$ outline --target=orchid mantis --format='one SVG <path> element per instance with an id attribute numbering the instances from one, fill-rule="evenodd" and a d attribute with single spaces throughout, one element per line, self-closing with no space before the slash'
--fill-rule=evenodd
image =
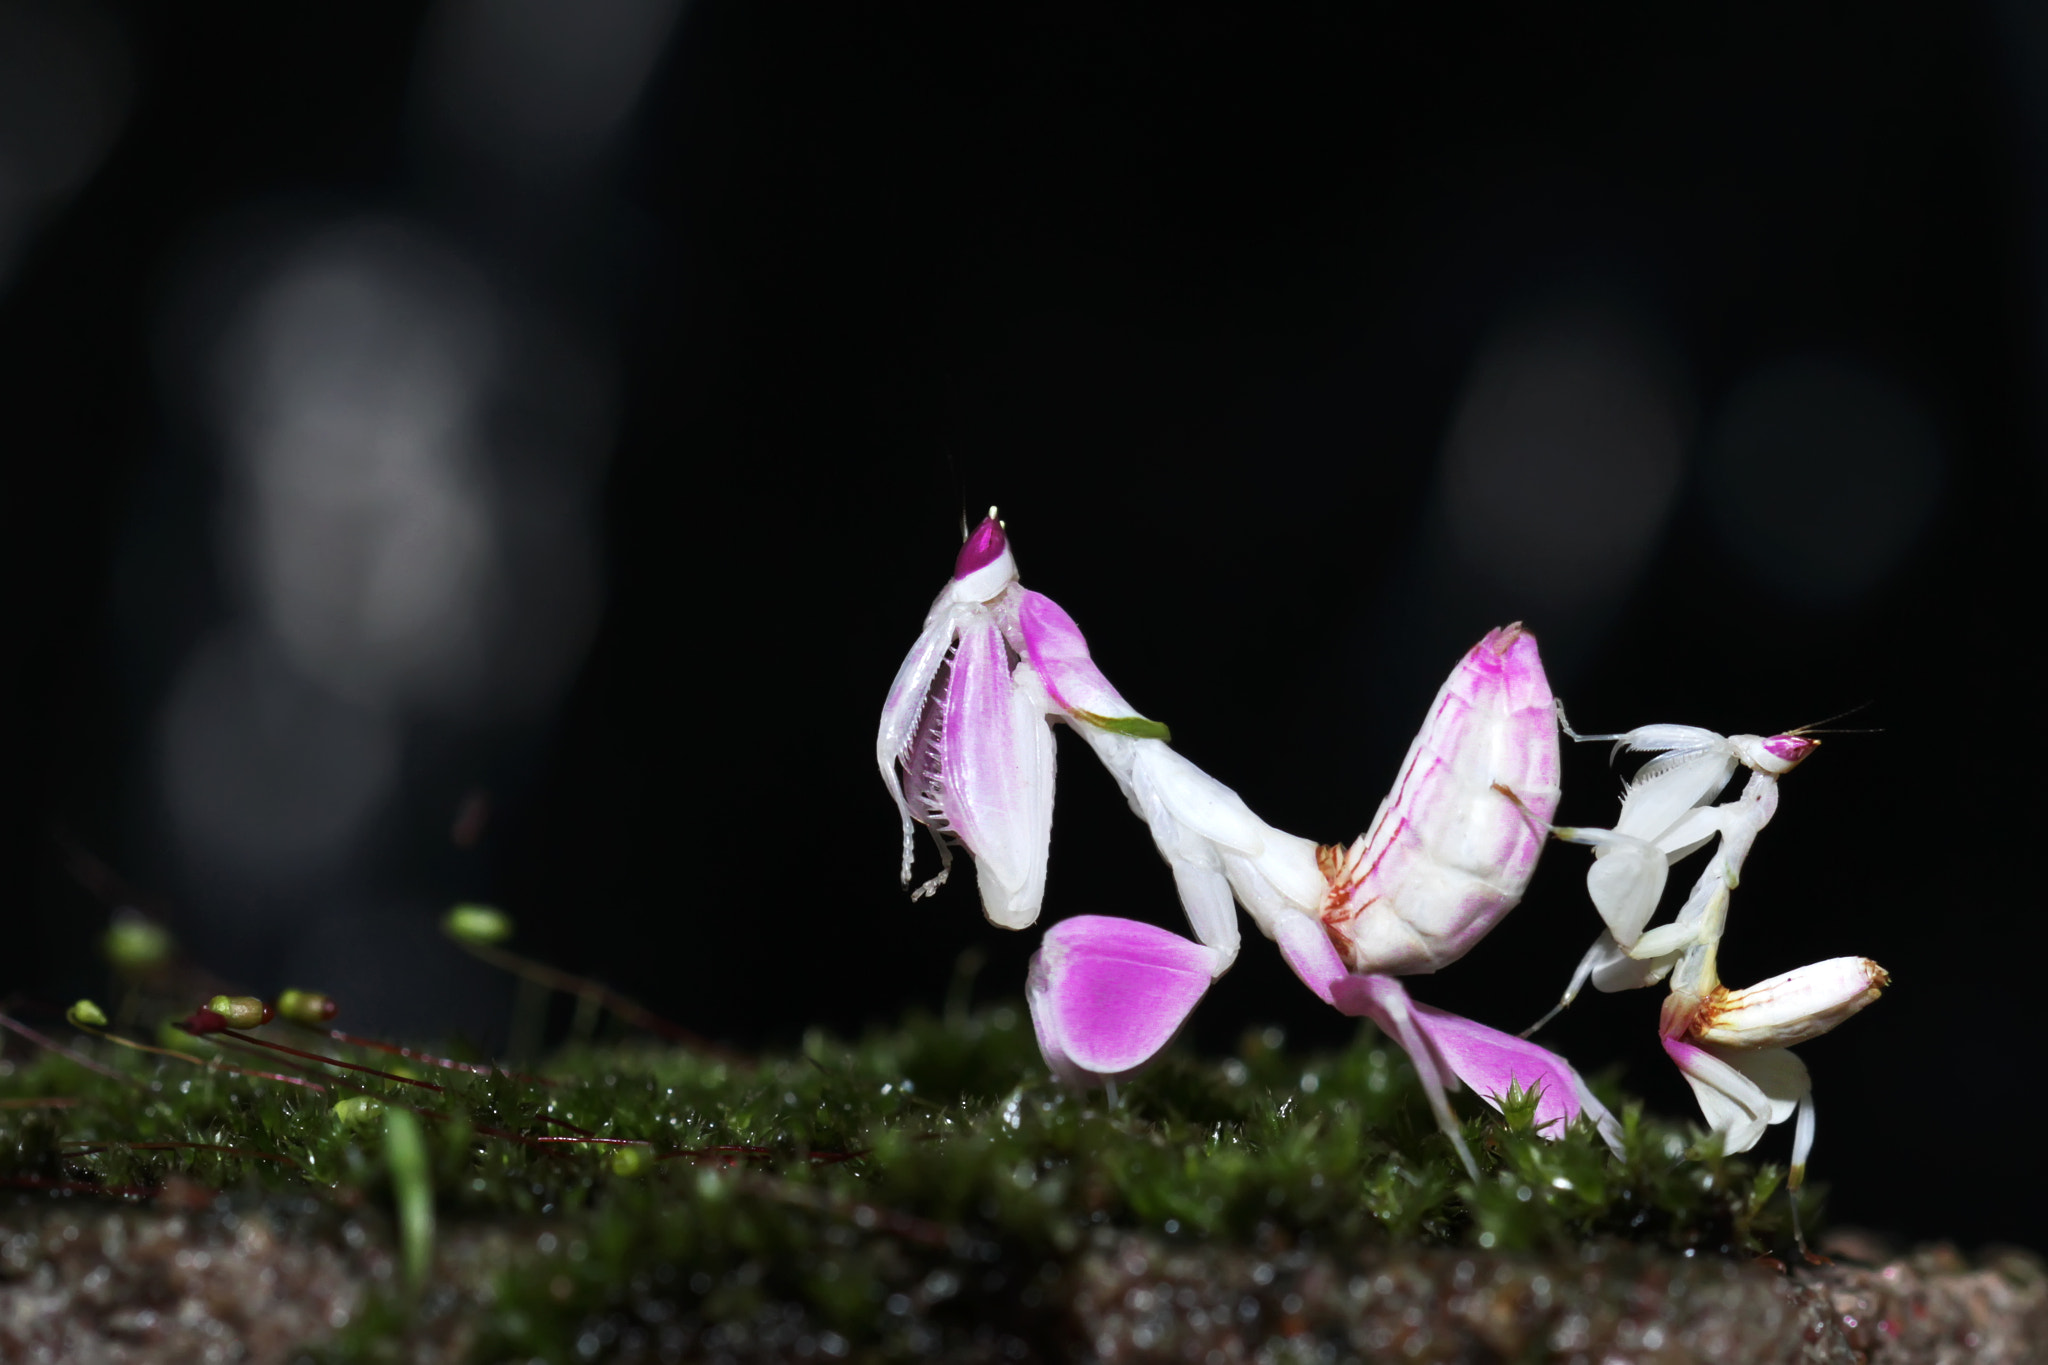
<path id="1" fill-rule="evenodd" d="M 1594 846 L 1596 860 L 1588 875 L 1588 891 L 1609 928 L 1583 959 L 1562 1001 L 1534 1029 L 1568 1005 L 1590 975 L 1597 989 L 1612 992 L 1672 980 L 1660 1017 L 1661 1044 L 1685 1077 L 1726 1154 L 1753 1149 L 1768 1127 L 1797 1117 L 1790 1175 L 1795 1240 L 1805 1249 L 1796 1198 L 1815 1136 L 1815 1112 L 1810 1075 L 1789 1046 L 1822 1035 L 1876 999 L 1891 977 L 1869 958 L 1841 957 L 1807 966 L 1739 991 L 1727 990 L 1718 977 L 1718 955 L 1733 891 L 1754 841 L 1776 812 L 1779 778 L 1803 761 L 1819 743 L 1800 734 L 1727 737 L 1685 726 L 1648 726 L 1621 735 L 1579 736 L 1559 721 L 1574 739 L 1616 741 L 1616 748 L 1664 751 L 1631 780 L 1614 830 L 1558 829 L 1557 837 Z M 1666 868 L 1718 835 L 1719 844 L 1672 924 L 1644 931 L 1664 886 Z M 1737 799 L 1709 807 L 1739 765 L 1752 771 Z"/>
<path id="2" fill-rule="evenodd" d="M 1559 725 L 1574 741 L 1614 741 L 1616 749 L 1660 754 L 1636 773 L 1625 789 L 1621 815 L 1612 829 L 1555 827 L 1554 837 L 1594 847 L 1595 860 L 1587 875 L 1588 893 L 1607 927 L 1582 958 L 1558 1004 L 1521 1035 L 1529 1037 L 1573 1002 L 1589 979 L 1603 993 L 1654 985 L 1670 974 L 1679 953 L 1704 934 L 1721 932 L 1704 916 L 1716 884 L 1734 888 L 1751 844 L 1777 810 L 1777 779 L 1803 762 L 1820 743 L 1799 734 L 1725 736 L 1692 726 L 1654 725 L 1610 735 L 1580 735 L 1571 729 L 1559 708 Z M 1665 888 L 1669 868 L 1719 835 L 1721 848 L 1670 925 L 1647 929 Z M 1740 796 L 1728 802 L 1709 806 L 1740 767 L 1753 774 Z"/>
<path id="3" fill-rule="evenodd" d="M 1079 915 L 1052 927 L 1032 965 L 1027 998 L 1047 1066 L 1068 1084 L 1110 1083 L 1141 1068 L 1164 1046 L 1240 948 L 1233 900 L 1241 902 L 1307 985 L 1339 1010 L 1376 1019 L 1412 1057 L 1439 1122 L 1475 1180 L 1478 1173 L 1445 1097 L 1463 1079 L 1496 1105 L 1513 1084 L 1541 1090 L 1537 1121 L 1554 1129 L 1585 1112 L 1612 1145 L 1619 1129 L 1566 1061 L 1539 1047 L 1412 1001 L 1393 974 L 1434 971 L 1459 959 L 1522 897 L 1557 802 L 1557 723 L 1533 637 L 1515 625 L 1488 634 L 1444 684 L 1372 828 L 1349 848 L 1324 848 L 1264 824 L 1235 793 L 1171 749 L 1165 727 L 1136 713 L 1099 671 L 1074 620 L 1047 597 L 1021 588 L 1004 529 L 992 513 L 969 538 L 888 696 L 877 741 L 877 761 L 899 807 L 905 838 L 902 880 L 909 885 L 915 822 L 933 830 L 946 868 L 955 842 L 974 856 L 987 917 L 1006 928 L 1033 923 L 1042 901 L 1054 777 L 1049 721 L 1071 724 L 1111 773 L 1169 865 L 1198 942 L 1127 919 Z M 913 895 L 927 894 L 945 879 L 945 869 Z"/>

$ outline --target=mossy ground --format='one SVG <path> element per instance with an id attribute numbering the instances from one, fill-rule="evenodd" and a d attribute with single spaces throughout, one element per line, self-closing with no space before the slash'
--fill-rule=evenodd
<path id="1" fill-rule="evenodd" d="M 742 1059 L 631 1041 L 559 1051 L 533 1076 L 405 1067 L 441 1093 L 240 1047 L 180 1046 L 248 1066 L 319 1077 L 325 1093 L 70 1036 L 63 1041 L 104 1070 L 11 1038 L 0 1090 L 0 1183 L 125 1198 L 197 1185 L 252 1200 L 314 1201 L 340 1221 L 399 1207 L 424 1177 L 443 1239 L 473 1224 L 517 1229 L 519 1252 L 494 1271 L 474 1358 L 591 1359 L 664 1344 L 691 1357 L 778 1331 L 820 1356 L 914 1357 L 976 1338 L 1014 1356 L 1064 1354 L 1040 1305 L 1079 1249 L 1119 1232 L 1252 1250 L 1420 1244 L 1559 1252 L 1614 1239 L 1740 1258 L 1786 1246 L 1790 1221 L 1777 1170 L 1699 1150 L 1698 1131 L 1654 1119 L 1608 1092 L 1627 1129 L 1627 1159 L 1615 1160 L 1584 1124 L 1553 1142 L 1463 1096 L 1466 1136 L 1484 1171 L 1473 1187 L 1433 1122 L 1405 1057 L 1368 1026 L 1343 1051 L 1301 1056 L 1271 1030 L 1250 1032 L 1227 1060 L 1174 1053 L 1108 1103 L 1065 1092 L 1047 1078 L 1021 1009 L 1010 1005 L 946 1018 L 916 1017 L 851 1043 L 813 1034 L 795 1054 Z M 325 1352 L 333 1360 L 378 1359 L 420 1308 L 418 1297 L 395 1284 Z M 395 1167 L 385 1119 L 393 1108 L 423 1115 L 425 1166 Z M 277 1022 L 260 1035 L 389 1070 L 393 1059 Z"/>

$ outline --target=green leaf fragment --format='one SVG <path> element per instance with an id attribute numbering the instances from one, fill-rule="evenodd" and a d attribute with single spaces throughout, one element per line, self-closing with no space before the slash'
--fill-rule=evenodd
<path id="1" fill-rule="evenodd" d="M 423 1286 L 431 1264 L 435 1227 L 430 1163 L 425 1136 L 418 1116 L 406 1109 L 389 1108 L 384 1115 L 385 1155 L 391 1179 L 400 1233 L 401 1250 L 408 1285 L 416 1294 Z"/>
<path id="2" fill-rule="evenodd" d="M 1073 715 L 1077 718 L 1111 733 L 1142 739 L 1154 739 L 1170 742 L 1171 738 L 1169 727 L 1162 723 L 1139 716 L 1107 717 L 1084 711 L 1074 711 Z"/>

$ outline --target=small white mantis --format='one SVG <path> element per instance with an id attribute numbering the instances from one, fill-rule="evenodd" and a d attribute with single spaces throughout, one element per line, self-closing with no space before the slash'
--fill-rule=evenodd
<path id="1" fill-rule="evenodd" d="M 1595 847 L 1587 889 L 1608 928 L 1580 964 L 1561 1002 L 1524 1037 L 1569 1005 L 1589 976 L 1600 991 L 1617 991 L 1655 984 L 1670 975 L 1672 984 L 1660 1016 L 1661 1045 L 1681 1070 L 1726 1153 L 1749 1151 L 1769 1126 L 1797 1117 L 1789 1178 L 1795 1242 L 1806 1251 L 1797 1200 L 1816 1129 L 1810 1074 L 1789 1046 L 1819 1036 L 1875 1000 L 1891 978 L 1869 959 L 1844 957 L 1810 965 L 1740 991 L 1729 991 L 1718 978 L 1718 955 L 1733 890 L 1755 839 L 1777 810 L 1778 779 L 1812 753 L 1811 728 L 1770 737 L 1725 736 L 1689 727 L 1658 725 L 1615 735 L 1581 736 L 1561 725 L 1576 740 L 1615 740 L 1616 750 L 1663 751 L 1631 781 L 1614 830 L 1554 829 L 1557 837 Z M 1671 864 L 1718 836 L 1719 844 L 1673 923 L 1647 932 Z M 1737 799 L 1709 807 L 1740 765 L 1752 774 Z"/>
<path id="2" fill-rule="evenodd" d="M 1820 743 L 1800 733 L 1727 736 L 1687 725 L 1650 725 L 1619 734 L 1580 735 L 1570 727 L 1560 705 L 1557 718 L 1564 733 L 1577 742 L 1613 741 L 1614 751 L 1655 752 L 1661 755 L 1643 766 L 1626 786 L 1620 818 L 1612 829 L 1558 827 L 1551 832 L 1561 840 L 1593 846 L 1596 858 L 1587 875 L 1587 890 L 1607 928 L 1583 956 L 1557 1006 L 1521 1035 L 1530 1036 L 1571 1004 L 1590 977 L 1597 990 L 1612 992 L 1654 985 L 1670 974 L 1680 952 L 1697 942 L 1719 939 L 1726 910 L 1710 916 L 1716 886 L 1733 890 L 1754 839 L 1777 811 L 1777 779 L 1799 765 Z M 1665 889 L 1669 868 L 1719 835 L 1721 845 L 1672 924 L 1647 929 Z M 1739 797 L 1720 805 L 1709 805 L 1743 766 L 1752 774 Z"/>

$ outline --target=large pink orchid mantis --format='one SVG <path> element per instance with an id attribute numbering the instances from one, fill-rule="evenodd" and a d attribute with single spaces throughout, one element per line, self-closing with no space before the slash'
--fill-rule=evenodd
<path id="1" fill-rule="evenodd" d="M 988 918 L 1008 928 L 1033 922 L 1042 896 L 1054 773 L 1048 721 L 1069 722 L 1112 774 L 1172 870 L 1198 942 L 1119 917 L 1077 916 L 1054 926 L 1033 961 L 1028 997 L 1047 1066 L 1069 1084 L 1113 1083 L 1145 1066 L 1169 1040 L 1240 948 L 1233 900 L 1240 901 L 1306 984 L 1336 1009 L 1376 1020 L 1412 1057 L 1440 1124 L 1476 1180 L 1477 1171 L 1446 1098 L 1461 1079 L 1497 1107 L 1512 1085 L 1539 1091 L 1538 1124 L 1553 1137 L 1583 1112 L 1613 1145 L 1620 1129 L 1566 1061 L 1531 1043 L 1412 1001 L 1393 974 L 1434 971 L 1461 958 L 1520 898 L 1541 852 L 1557 796 L 1557 722 L 1533 637 L 1516 625 L 1489 633 L 1445 683 L 1371 829 L 1348 849 L 1322 847 L 1264 824 L 1235 793 L 1172 750 L 1165 728 L 1138 715 L 1100 673 L 1074 620 L 1045 596 L 1021 588 L 1003 529 L 992 513 L 969 538 L 888 698 L 876 757 L 903 814 L 907 886 L 915 820 L 974 856 Z"/>

